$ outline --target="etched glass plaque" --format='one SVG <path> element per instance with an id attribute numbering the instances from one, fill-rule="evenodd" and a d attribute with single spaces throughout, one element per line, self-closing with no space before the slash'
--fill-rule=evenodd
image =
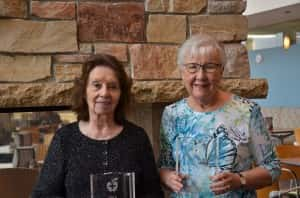
<path id="1" fill-rule="evenodd" d="M 91 198 L 135 198 L 135 173 L 133 172 L 128 172 L 124 173 L 120 172 L 106 172 L 108 173 L 103 173 L 91 174 L 90 176 Z"/>
<path id="2" fill-rule="evenodd" d="M 204 160 L 199 159 L 200 155 L 199 156 L 199 152 L 202 152 L 204 149 L 200 142 L 193 138 L 189 137 L 177 137 L 176 142 L 175 156 L 176 166 L 175 168 L 177 173 L 182 175 L 183 177 L 184 175 L 183 185 L 183 189 L 181 190 L 181 194 L 188 193 L 196 193 L 202 191 L 203 181 L 200 174 L 202 174 L 204 170 L 200 164 L 200 162 Z"/>

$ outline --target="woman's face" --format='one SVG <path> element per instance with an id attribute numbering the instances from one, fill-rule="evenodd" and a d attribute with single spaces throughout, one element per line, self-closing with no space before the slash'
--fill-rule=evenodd
<path id="1" fill-rule="evenodd" d="M 103 65 L 99 65 L 94 68 L 90 73 L 87 83 L 86 94 L 86 98 L 89 110 L 89 115 L 109 115 L 113 116 L 117 105 L 118 105 L 121 93 L 120 87 L 120 83 L 115 74 L 113 70 Z"/>
<path id="2" fill-rule="evenodd" d="M 190 96 L 194 99 L 198 101 L 204 101 L 210 99 L 214 96 L 218 89 L 218 85 L 222 77 L 223 69 L 221 57 L 219 54 L 218 50 L 211 47 L 201 47 L 196 54 L 192 54 L 188 52 L 187 53 L 184 60 L 184 65 L 181 66 L 182 68 L 181 72 L 184 85 L 188 92 Z M 215 70 L 207 67 L 206 71 L 202 66 L 198 71 L 192 72 L 188 71 L 187 64 L 194 63 L 202 65 L 215 66 Z"/>

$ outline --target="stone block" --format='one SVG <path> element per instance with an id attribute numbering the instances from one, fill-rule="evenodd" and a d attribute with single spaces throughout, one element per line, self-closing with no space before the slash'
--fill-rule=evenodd
<path id="1" fill-rule="evenodd" d="M 203 32 L 214 35 L 218 40 L 223 41 L 230 42 L 246 40 L 247 38 L 248 27 L 247 24 L 247 18 L 246 16 L 238 15 L 199 15 L 195 16 L 190 16 L 189 18 L 190 26 L 190 30 L 191 34 L 196 34 L 202 32 Z"/>
<path id="2" fill-rule="evenodd" d="M 68 106 L 71 104 L 71 97 L 72 93 L 73 83 L 11 83 L 7 84 L 0 85 L 0 108 L 8 108 L 29 107 L 35 107 Z"/>
<path id="3" fill-rule="evenodd" d="M 210 0 L 208 3 L 208 9 L 207 9 L 209 14 L 240 14 L 244 12 L 246 8 L 246 1 L 237 0 L 225 1 L 220 1 Z"/>
<path id="4" fill-rule="evenodd" d="M 59 64 L 55 65 L 55 78 L 57 82 L 63 82 L 74 81 L 75 78 L 80 76 L 82 67 L 82 64 Z"/>
<path id="5" fill-rule="evenodd" d="M 131 2 L 123 3 L 112 3 L 90 2 L 83 2 L 79 4 L 79 40 L 85 42 L 104 41 L 102 40 L 109 41 L 132 42 L 141 42 L 145 41 L 144 18 L 144 7 L 143 3 L 135 3 Z"/>
<path id="6" fill-rule="evenodd" d="M 182 15 L 150 15 L 149 18 L 147 26 L 147 41 L 150 42 L 174 43 L 182 43 L 186 38 L 186 32 L 187 28 L 186 21 L 186 17 Z"/>
<path id="7" fill-rule="evenodd" d="M 0 52 L 8 52 L 15 53 L 19 52 L 24 53 L 45 53 L 68 52 L 74 52 L 78 50 L 77 44 L 76 21 L 50 21 L 44 22 L 40 21 L 14 20 L 2 19 L 0 22 Z"/>
<path id="8" fill-rule="evenodd" d="M 168 11 L 170 12 L 183 13 L 199 13 L 201 12 L 203 8 L 205 8 L 207 4 L 207 0 L 172 0 L 172 1 L 170 0 L 169 3 Z"/>
<path id="9" fill-rule="evenodd" d="M 26 18 L 27 16 L 27 12 L 28 8 L 27 4 L 27 0 L 0 0 L 0 16 L 9 17 L 13 17 Z"/>
<path id="10" fill-rule="evenodd" d="M 19 107 L 37 107 L 60 106 L 71 106 L 71 99 L 73 83 L 18 83 L 11 83 L 9 84 L 4 84 L 0 86 L 0 108 Z M 133 83 L 132 92 L 135 102 L 142 103 L 174 102 L 186 96 L 187 96 L 181 80 L 160 80 L 156 81 L 134 81 Z M 226 79 L 222 81 L 221 88 L 228 91 L 247 98 L 264 98 L 267 96 L 268 86 L 266 79 Z"/>
<path id="11" fill-rule="evenodd" d="M 168 6 L 169 0 L 145 0 L 145 10 L 148 12 L 164 12 L 168 10 Z"/>
<path id="12" fill-rule="evenodd" d="M 119 61 L 126 62 L 128 61 L 127 52 L 127 44 L 122 44 L 104 43 L 95 43 L 94 46 L 96 55 L 98 53 L 104 53 L 115 56 Z"/>
<path id="13" fill-rule="evenodd" d="M 81 53 L 85 53 L 89 54 L 93 52 L 93 44 L 87 43 L 80 43 L 79 46 L 79 52 Z"/>
<path id="14" fill-rule="evenodd" d="M 146 0 L 145 3 L 145 8 L 147 12 L 157 12 L 176 13 L 199 13 L 205 8 L 207 4 L 207 0 Z"/>
<path id="15" fill-rule="evenodd" d="M 54 55 L 53 58 L 56 63 L 82 63 L 91 55 L 87 54 L 61 54 L 59 55 Z"/>
<path id="16" fill-rule="evenodd" d="M 24 56 L 18 55 L 14 56 L 0 55 L 0 81 L 11 82 L 29 82 L 46 79 L 51 77 L 51 57 L 49 56 Z"/>
<path id="17" fill-rule="evenodd" d="M 133 78 L 141 80 L 149 79 L 147 80 L 162 79 L 178 79 L 180 78 L 179 74 L 179 70 L 176 65 L 176 55 L 178 47 L 174 45 L 154 45 L 146 44 L 148 45 L 138 44 L 130 46 L 130 58 L 133 70 Z"/>
<path id="18" fill-rule="evenodd" d="M 75 17 L 75 2 L 51 2 L 35 1 L 31 1 L 31 15 L 41 18 L 56 19 L 74 19 Z"/>
<path id="19" fill-rule="evenodd" d="M 169 102 L 174 102 L 182 98 L 187 96 L 187 93 L 181 81 L 179 80 L 170 80 L 166 81 L 135 81 L 133 85 L 132 91 L 135 101 L 139 103 L 146 103 Z M 221 85 L 221 89 L 228 91 L 243 97 L 250 98 L 266 98 L 268 90 L 268 85 L 266 79 L 223 79 Z"/>

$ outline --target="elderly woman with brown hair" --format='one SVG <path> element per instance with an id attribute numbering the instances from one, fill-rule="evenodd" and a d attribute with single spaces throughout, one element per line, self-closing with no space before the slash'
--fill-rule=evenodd
<path id="1" fill-rule="evenodd" d="M 91 197 L 90 186 L 90 174 L 113 172 L 135 172 L 135 191 L 136 197 L 155 198 L 163 197 L 158 172 L 155 163 L 152 148 L 146 133 L 142 128 L 126 120 L 125 113 L 129 103 L 131 82 L 127 76 L 123 66 L 117 59 L 109 55 L 93 55 L 83 65 L 81 77 L 75 84 L 73 103 L 73 110 L 77 113 L 78 121 L 65 126 L 59 129 L 55 135 L 51 144 L 44 164 L 42 168 L 39 180 L 33 192 L 33 197 L 57 197 L 84 198 Z M 101 196 L 105 196 L 104 192 L 100 192 Z"/>
<path id="2" fill-rule="evenodd" d="M 219 84 L 221 80 L 226 61 L 223 46 L 214 38 L 206 34 L 201 34 L 190 37 L 179 49 L 178 62 L 184 86 L 190 96 L 166 107 L 162 115 L 161 135 L 160 174 L 163 184 L 174 192 L 171 197 L 197 198 L 202 197 L 207 198 L 217 196 L 232 198 L 248 198 L 256 197 L 255 189 L 271 184 L 280 174 L 280 164 L 274 152 L 267 129 L 266 129 L 259 105 L 249 100 L 219 89 Z"/>

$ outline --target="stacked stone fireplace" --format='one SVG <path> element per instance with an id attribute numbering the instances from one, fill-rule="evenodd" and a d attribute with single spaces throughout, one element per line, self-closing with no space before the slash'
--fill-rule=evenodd
<path id="1" fill-rule="evenodd" d="M 87 56 L 96 53 L 107 53 L 115 56 L 124 63 L 127 71 L 134 81 L 132 92 L 134 99 L 134 104 L 129 116 L 132 120 L 146 128 L 154 147 L 156 154 L 159 146 L 159 132 L 160 116 L 164 106 L 185 96 L 185 91 L 180 80 L 179 72 L 176 65 L 176 54 L 179 44 L 191 35 L 201 32 L 206 32 L 214 35 L 221 41 L 225 43 L 226 54 L 228 61 L 225 67 L 224 78 L 222 88 L 248 98 L 262 98 L 267 96 L 267 82 L 263 79 L 250 79 L 250 73 L 247 50 L 241 43 L 247 36 L 247 18 L 242 14 L 246 7 L 246 1 L 240 0 L 126 0 L 119 1 L 107 0 L 61 0 L 57 1 L 45 0 L 0 0 L 0 111 L 24 109 L 69 107 L 74 78 L 79 75 L 82 63 Z"/>

